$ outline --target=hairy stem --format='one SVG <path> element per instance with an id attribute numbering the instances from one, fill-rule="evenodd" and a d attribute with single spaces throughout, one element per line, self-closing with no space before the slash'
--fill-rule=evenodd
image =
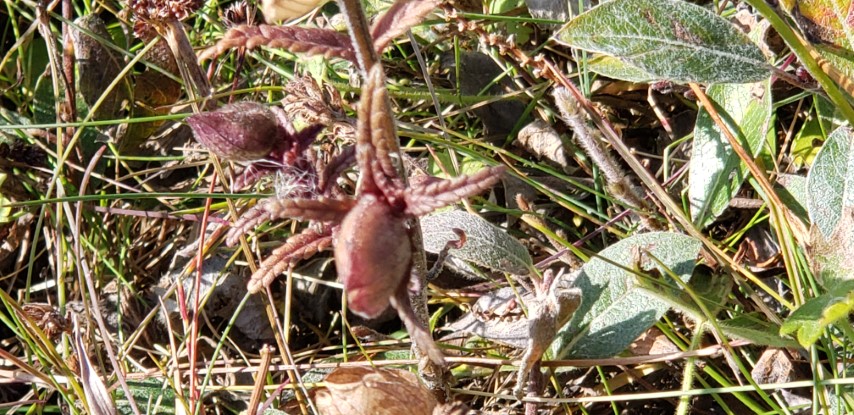
<path id="1" fill-rule="evenodd" d="M 372 39 L 370 35 L 370 28 L 359 0 L 339 0 L 339 6 L 343 14 L 345 15 L 349 33 L 353 41 L 353 45 L 356 52 L 358 62 L 363 75 L 379 61 L 378 56 L 374 48 Z"/>

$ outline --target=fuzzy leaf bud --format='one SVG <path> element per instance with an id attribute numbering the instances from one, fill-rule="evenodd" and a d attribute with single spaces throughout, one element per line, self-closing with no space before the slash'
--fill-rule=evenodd
<path id="1" fill-rule="evenodd" d="M 279 142 L 285 138 L 285 134 L 280 127 L 275 114 L 264 105 L 252 102 L 240 102 L 233 104 L 227 105 L 215 111 L 202 113 L 189 117 L 186 121 L 190 126 L 197 141 L 214 153 L 224 159 L 231 161 L 251 161 L 260 159 L 270 154 Z"/>

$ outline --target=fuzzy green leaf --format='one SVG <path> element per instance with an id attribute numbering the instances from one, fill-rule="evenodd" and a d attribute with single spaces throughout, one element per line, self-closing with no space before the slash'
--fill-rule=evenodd
<path id="1" fill-rule="evenodd" d="M 717 322 L 718 326 L 728 337 L 750 341 L 755 344 L 776 347 L 797 347 L 797 343 L 790 339 L 780 336 L 780 327 L 766 321 L 757 313 L 750 313 L 741 315 L 735 318 Z"/>
<path id="2" fill-rule="evenodd" d="M 638 287 L 646 291 L 646 293 L 662 301 L 671 307 L 683 313 L 697 323 L 708 320 L 703 310 L 696 302 L 695 298 L 703 303 L 703 307 L 713 316 L 725 303 L 725 298 L 730 292 L 732 288 L 732 279 L 723 277 L 706 272 L 700 272 L 706 268 L 698 268 L 693 274 L 687 288 L 692 291 L 693 296 L 679 285 L 671 285 L 672 281 L 653 280 L 646 278 L 637 278 Z"/>
<path id="3" fill-rule="evenodd" d="M 624 61 L 615 57 L 606 55 L 599 55 L 590 59 L 587 64 L 587 69 L 591 71 L 610 78 L 639 83 L 647 83 L 655 80 L 658 78 L 643 70 Z"/>
<path id="4" fill-rule="evenodd" d="M 780 174 L 774 186 L 776 192 L 784 204 L 799 218 L 805 223 L 809 223 L 807 208 L 807 177 L 789 174 Z"/>
<path id="5" fill-rule="evenodd" d="M 639 267 L 644 270 L 656 269 L 660 275 L 669 275 L 651 257 L 662 263 L 671 271 L 687 282 L 694 268 L 701 245 L 696 239 L 680 234 L 665 232 L 653 232 L 632 236 L 605 249 L 583 266 L 574 284 L 583 294 L 582 304 L 576 311 L 571 321 L 559 331 L 551 347 L 555 358 L 601 358 L 613 356 L 621 352 L 642 333 L 654 324 L 670 307 L 667 303 L 651 295 L 637 284 L 638 279 L 635 273 L 628 271 Z M 676 285 L 675 281 L 670 281 L 670 285 Z"/>
<path id="6" fill-rule="evenodd" d="M 606 2 L 575 18 L 557 34 L 557 39 L 570 46 L 589 51 L 614 56 L 658 78 L 676 82 L 729 83 L 758 82 L 770 75 L 770 68 L 758 47 L 728 21 L 701 7 L 679 0 L 615 0 Z"/>
<path id="7" fill-rule="evenodd" d="M 451 210 L 438 212 L 425 216 L 421 220 L 425 250 L 432 253 L 439 253 L 449 241 L 455 241 L 460 238 L 452 231 L 456 228 L 464 231 L 466 238 L 466 243 L 459 249 L 452 249 L 449 255 L 494 270 L 519 275 L 526 275 L 533 265 L 533 261 L 527 249 L 523 245 L 500 228 L 477 216 L 464 211 Z"/>
<path id="8" fill-rule="evenodd" d="M 799 344 L 805 348 L 810 346 L 817 341 L 827 326 L 847 316 L 854 307 L 854 282 L 850 281 L 847 283 L 838 285 L 835 290 L 821 295 L 808 301 L 792 312 L 780 329 L 781 336 L 795 333 Z"/>
<path id="9" fill-rule="evenodd" d="M 714 221 L 727 207 L 731 199 L 737 194 L 748 172 L 747 168 L 728 143 L 726 138 L 706 110 L 701 109 L 698 114 L 694 132 L 694 142 L 689 175 L 689 197 L 692 219 L 699 228 L 704 228 Z M 772 113 L 772 99 L 770 89 L 770 82 L 766 81 L 750 84 L 716 84 L 709 87 L 706 92 L 723 120 L 745 149 L 754 157 L 759 153 L 769 134 L 773 134 Z"/>
<path id="10" fill-rule="evenodd" d="M 808 176 L 808 211 L 811 221 L 818 229 L 825 238 L 830 238 L 842 219 L 845 208 L 854 207 L 854 137 L 849 127 L 840 127 L 830 134 L 822 148 L 816 156 Z"/>
<path id="11" fill-rule="evenodd" d="M 164 381 L 153 378 L 142 380 L 127 380 L 129 391 L 130 391 L 138 408 L 142 413 L 151 414 L 172 414 L 176 413 L 176 397 L 175 390 L 170 387 L 164 387 Z M 134 414 L 129 400 L 122 389 L 119 387 L 116 391 L 116 405 L 117 413 L 121 415 L 127 415 Z"/>

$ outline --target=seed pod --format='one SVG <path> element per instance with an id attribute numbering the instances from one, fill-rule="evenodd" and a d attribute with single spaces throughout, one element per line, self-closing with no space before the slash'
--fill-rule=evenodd
<path id="1" fill-rule="evenodd" d="M 186 121 L 192 129 L 196 140 L 215 154 L 229 161 L 251 161 L 260 159 L 270 154 L 277 144 L 283 140 L 285 134 L 280 128 L 275 115 L 271 110 L 261 104 L 250 102 L 241 102 L 225 106 L 215 111 L 203 113 L 189 117 Z"/>
<path id="2" fill-rule="evenodd" d="M 404 281 L 410 269 L 411 250 L 409 237 L 405 224 L 405 219 L 393 214 L 389 205 L 366 193 L 342 221 L 341 228 L 334 244 L 334 251 L 337 270 L 348 296 L 348 308 L 358 315 L 367 318 L 375 318 L 388 308 L 390 298 Z"/>

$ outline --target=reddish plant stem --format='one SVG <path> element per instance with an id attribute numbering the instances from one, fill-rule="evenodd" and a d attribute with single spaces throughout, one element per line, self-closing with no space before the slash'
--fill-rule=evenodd
<path id="1" fill-rule="evenodd" d="M 338 0 L 339 6 L 346 19 L 363 78 L 374 65 L 381 64 L 373 43 L 370 33 L 370 28 L 359 0 Z M 429 327 L 429 316 L 427 308 L 427 300 L 425 295 L 427 267 L 420 224 L 416 218 L 408 222 L 411 230 L 410 241 L 412 252 L 412 271 L 417 277 L 418 290 L 410 293 L 410 302 L 417 321 L 423 327 Z M 423 364 L 419 366 L 419 375 L 441 402 L 447 398 L 448 387 L 444 379 L 448 370 L 437 365 L 428 359 L 422 359 Z M 388 141 L 385 145 L 389 152 L 397 155 L 397 160 L 402 160 L 396 133 L 385 136 Z M 386 98 L 378 110 L 387 114 L 390 119 L 393 115 L 390 103 Z M 417 340 L 413 338 L 413 350 L 419 359 L 425 357 Z M 407 176 L 403 165 L 399 163 L 396 168 L 401 179 L 405 184 Z"/>
<path id="2" fill-rule="evenodd" d="M 193 313 L 191 325 L 191 334 L 188 340 L 188 347 L 191 371 L 190 382 L 190 407 L 195 408 L 195 401 L 200 398 L 199 391 L 197 387 L 196 370 L 198 351 L 197 345 L 200 308 L 201 284 L 203 269 L 204 255 L 206 251 L 205 246 L 205 239 L 208 219 L 212 202 L 212 198 L 207 198 L 201 224 L 199 240 L 199 250 L 196 259 L 196 269 L 194 285 L 194 298 Z M 213 194 L 217 182 L 216 177 L 216 172 L 214 172 L 209 190 Z M 183 285 L 179 283 L 179 287 Z"/>

